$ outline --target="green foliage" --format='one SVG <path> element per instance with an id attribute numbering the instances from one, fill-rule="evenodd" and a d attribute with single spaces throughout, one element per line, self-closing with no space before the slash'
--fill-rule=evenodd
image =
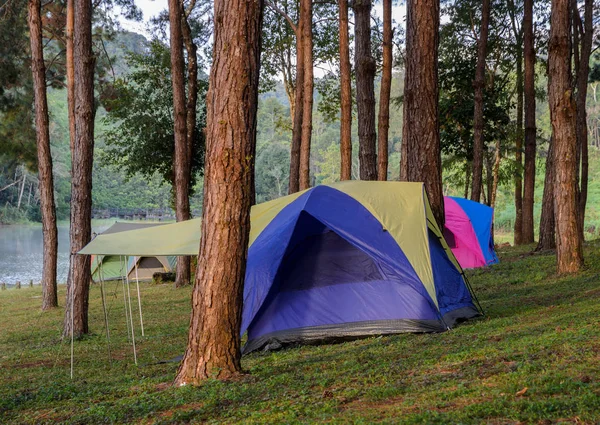
<path id="1" fill-rule="evenodd" d="M 168 48 L 155 39 L 150 44 L 147 52 L 139 54 L 131 53 L 127 59 L 127 64 L 131 72 L 124 77 L 117 80 L 112 87 L 111 93 L 102 100 L 107 112 L 104 123 L 107 128 L 105 135 L 106 146 L 101 155 L 104 163 L 124 170 L 129 177 L 138 174 L 150 178 L 157 173 L 162 176 L 164 181 L 173 184 L 174 143 L 172 105 L 172 87 L 170 75 L 170 54 Z M 199 79 L 198 84 L 197 124 L 193 143 L 192 174 L 194 180 L 202 172 L 204 160 L 204 135 L 202 130 L 205 125 L 206 114 L 204 100 L 207 88 L 207 82 Z"/>
<path id="2" fill-rule="evenodd" d="M 189 322 L 191 288 L 174 291 L 171 285 L 141 284 L 145 337 L 139 336 L 139 323 L 135 323 L 139 366 L 135 366 L 123 314 L 121 286 L 111 282 L 105 286 L 111 342 L 111 361 L 108 356 L 100 289 L 97 285 L 90 288 L 90 324 L 93 334 L 74 344 L 74 379 L 69 378 L 69 346 L 59 340 L 63 312 L 59 309 L 43 313 L 39 311 L 40 287 L 0 291 L 0 322 L 5 325 L 0 335 L 0 412 L 4 424 L 63 423 L 67 424 L 134 423 L 180 424 L 185 423 L 229 424 L 320 423 L 343 424 L 399 423 L 408 424 L 556 423 L 575 422 L 592 424 L 600 421 L 600 382 L 597 378 L 600 362 L 598 355 L 600 300 L 597 277 L 600 272 L 600 242 L 586 243 L 587 269 L 577 275 L 556 277 L 554 254 L 527 255 L 531 247 L 501 249 L 500 264 L 467 274 L 487 316 L 467 322 L 449 332 L 434 334 L 408 334 L 370 338 L 337 344 L 297 347 L 277 352 L 249 354 L 241 360 L 247 375 L 230 382 L 208 381 L 199 387 L 172 387 L 178 362 L 161 363 L 184 353 Z M 59 299 L 65 299 L 65 285 L 59 285 Z"/>

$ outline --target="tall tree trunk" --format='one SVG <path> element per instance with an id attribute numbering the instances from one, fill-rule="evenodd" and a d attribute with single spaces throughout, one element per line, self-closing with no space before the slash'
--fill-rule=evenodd
<path id="1" fill-rule="evenodd" d="M 524 15 L 523 22 L 524 44 L 524 95 L 525 117 L 525 154 L 524 177 L 524 187 L 522 203 L 522 243 L 527 244 L 534 242 L 534 203 L 535 181 L 536 143 L 536 130 L 535 113 L 536 109 L 535 92 L 535 63 L 536 59 L 534 47 L 533 18 L 533 0 L 524 0 Z"/>
<path id="2" fill-rule="evenodd" d="M 522 207 L 523 209 L 522 186 L 523 162 L 522 158 L 523 150 L 523 96 L 522 47 L 517 44 L 516 77 L 517 109 L 516 114 L 516 132 L 515 155 L 516 171 L 514 180 L 515 182 L 515 210 L 516 212 L 514 230 L 514 244 L 519 245 L 523 244 L 522 228 L 523 224 Z"/>
<path id="3" fill-rule="evenodd" d="M 537 244 L 536 251 L 554 249 L 556 248 L 555 229 L 554 202 L 554 180 L 555 176 L 554 171 L 555 166 L 554 161 L 554 145 L 551 138 L 549 145 L 546 162 L 545 179 L 541 213 L 538 246 Z"/>
<path id="4" fill-rule="evenodd" d="M 302 0 L 300 5 L 303 24 L 302 33 L 304 72 L 303 90 L 301 146 L 300 151 L 300 176 L 299 180 L 300 190 L 304 190 L 310 188 L 310 154 L 312 130 L 313 89 L 314 85 L 312 19 L 313 15 L 312 0 Z"/>
<path id="5" fill-rule="evenodd" d="M 584 234 L 585 212 L 587 200 L 588 179 L 589 169 L 588 146 L 588 136 L 586 102 L 587 98 L 588 82 L 590 69 L 589 64 L 591 53 L 594 33 L 593 22 L 593 0 L 586 0 L 584 6 L 584 17 L 583 24 L 577 10 L 574 11 L 577 27 L 580 34 L 581 45 L 579 66 L 576 74 L 577 84 L 576 99 L 577 115 L 576 122 L 577 144 L 580 152 L 581 164 L 581 171 L 578 212 L 580 217 L 579 224 L 580 239 L 584 240 Z"/>
<path id="6" fill-rule="evenodd" d="M 243 284 L 249 235 L 252 176 L 247 170 L 253 167 L 256 138 L 256 115 L 258 99 L 258 80 L 260 49 L 260 37 L 263 1 L 251 2 L 239 0 L 215 0 L 214 61 L 211 69 L 209 93 L 207 100 L 207 153 L 205 175 L 203 221 L 198 270 L 192 298 L 192 311 L 186 351 L 175 380 L 176 385 L 197 384 L 208 378 L 226 379 L 241 373 L 240 333 L 243 295 Z"/>
<path id="7" fill-rule="evenodd" d="M 187 64 L 187 92 L 186 115 L 186 148 L 185 175 L 184 177 L 187 181 L 187 194 L 183 195 L 187 198 L 187 219 L 191 218 L 189 203 L 193 147 L 197 138 L 196 131 L 196 110 L 198 94 L 198 79 L 197 48 L 193 40 L 191 29 L 188 22 L 188 16 L 192 12 L 195 2 L 190 3 L 188 12 L 184 14 L 183 2 L 181 2 L 182 17 L 181 22 L 183 42 L 185 47 L 188 59 Z M 178 263 L 177 267 L 182 269 L 182 271 L 176 280 L 176 286 L 186 285 L 191 282 L 191 257 L 186 256 L 184 257 L 178 257 Z"/>
<path id="8" fill-rule="evenodd" d="M 501 160 L 501 152 L 500 139 L 498 138 L 495 144 L 495 150 L 493 170 L 492 169 L 493 176 L 493 180 L 491 193 L 490 198 L 490 207 L 495 208 L 499 178 L 499 172 Z"/>
<path id="9" fill-rule="evenodd" d="M 375 111 L 374 79 L 376 71 L 376 64 L 371 52 L 371 0 L 355 0 L 353 5 L 355 20 L 355 60 L 356 82 L 356 96 L 358 120 L 360 175 L 360 180 L 377 180 L 377 173 Z"/>
<path id="10" fill-rule="evenodd" d="M 486 152 L 484 157 L 486 165 L 486 177 L 485 182 L 486 186 L 487 196 L 484 195 L 485 200 L 485 204 L 489 206 L 491 205 L 492 192 L 493 184 L 493 162 L 491 154 L 488 152 Z"/>
<path id="11" fill-rule="evenodd" d="M 464 199 L 468 199 L 470 183 L 471 181 L 471 173 L 472 169 L 470 165 L 467 160 L 465 167 L 465 178 L 464 195 Z"/>
<path id="12" fill-rule="evenodd" d="M 71 158 L 73 158 L 73 154 L 75 139 L 75 95 L 73 49 L 74 51 L 73 41 L 74 19 L 74 0 L 67 0 L 66 19 L 66 74 L 67 96 L 68 121 L 69 125 L 70 148 Z"/>
<path id="13" fill-rule="evenodd" d="M 295 108 L 293 120 L 292 137 L 290 160 L 289 189 L 290 194 L 300 191 L 300 156 L 302 137 L 303 108 L 304 92 L 303 90 L 305 69 L 304 62 L 304 44 L 302 40 L 304 23 L 301 11 L 296 29 L 296 73 Z"/>
<path id="14" fill-rule="evenodd" d="M 379 181 L 386 181 L 388 172 L 388 145 L 389 123 L 389 110 L 392 76 L 392 39 L 393 35 L 391 14 L 392 14 L 392 0 L 383 0 L 383 55 L 382 74 L 380 92 L 380 98 L 378 122 L 378 164 L 377 169 Z"/>
<path id="15" fill-rule="evenodd" d="M 401 164 L 401 180 L 424 182 L 432 209 L 440 228 L 444 227 L 444 209 L 441 174 L 441 159 L 438 108 L 439 94 L 438 77 L 439 11 L 439 0 L 407 0 L 406 51 L 402 153 Z"/>
<path id="16" fill-rule="evenodd" d="M 72 165 L 71 209 L 70 224 L 70 245 L 71 261 L 68 283 L 63 336 L 79 337 L 89 332 L 88 323 L 88 312 L 90 273 L 90 262 L 87 256 L 76 255 L 91 239 L 92 172 L 94 140 L 94 79 L 95 59 L 92 49 L 92 5 L 90 0 L 74 0 L 74 51 L 75 119 L 75 136 Z"/>
<path id="17" fill-rule="evenodd" d="M 569 58 L 569 0 L 552 0 L 549 48 L 549 82 L 548 86 L 549 94 L 549 102 L 553 132 L 555 175 L 554 199 L 556 226 L 557 256 L 557 273 L 570 273 L 579 271 L 583 264 L 582 241 L 578 229 L 578 217 L 576 191 L 576 111 L 571 89 Z"/>
<path id="18" fill-rule="evenodd" d="M 32 61 L 31 65 L 32 69 L 35 100 L 35 119 L 39 181 L 43 239 L 42 310 L 48 310 L 58 306 L 57 293 L 57 254 L 58 242 L 52 168 L 52 161 L 49 132 L 49 119 L 46 88 L 45 67 L 43 55 L 43 45 L 41 7 L 41 0 L 29 0 L 29 24 Z"/>
<path id="19" fill-rule="evenodd" d="M 490 11 L 490 0 L 483 0 L 482 5 L 482 16 L 480 28 L 480 35 L 478 41 L 477 56 L 477 60 L 474 85 L 474 122 L 473 169 L 473 186 L 471 196 L 471 201 L 480 202 L 483 167 L 484 143 L 484 96 L 485 84 L 486 54 L 488 35 Z"/>
<path id="20" fill-rule="evenodd" d="M 173 170 L 176 218 L 177 222 L 188 220 L 190 216 L 189 206 L 190 158 L 188 154 L 190 142 L 188 138 L 184 67 L 182 21 L 184 19 L 181 0 L 168 0 L 170 30 L 171 70 L 173 93 L 174 127 L 174 159 Z M 190 262 L 189 257 L 177 257 L 177 265 L 175 286 L 180 287 L 190 283 Z"/>
<path id="21" fill-rule="evenodd" d="M 349 45 L 348 10 L 348 0 L 339 0 L 339 24 L 340 34 L 339 38 L 340 60 L 340 75 L 341 107 L 340 130 L 340 138 L 341 170 L 340 180 L 350 180 L 352 177 L 352 139 L 351 135 L 352 117 L 352 102 L 351 71 Z"/>
<path id="22" fill-rule="evenodd" d="M 17 210 L 20 210 L 21 205 L 24 192 L 27 174 L 25 167 L 22 167 L 22 170 L 23 176 L 21 180 L 21 187 L 19 191 L 19 195 L 17 205 Z"/>

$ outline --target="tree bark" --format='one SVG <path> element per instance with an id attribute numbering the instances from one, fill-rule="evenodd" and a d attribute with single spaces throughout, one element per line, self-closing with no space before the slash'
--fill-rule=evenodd
<path id="1" fill-rule="evenodd" d="M 310 188 L 310 154 L 312 130 L 313 91 L 314 83 L 313 56 L 313 44 L 312 21 L 313 13 L 312 4 L 312 0 L 302 0 L 300 5 L 303 24 L 302 33 L 304 72 L 303 89 L 301 146 L 300 151 L 300 162 L 299 189 L 304 190 Z"/>
<path id="2" fill-rule="evenodd" d="M 75 99 L 74 71 L 73 52 L 74 48 L 73 43 L 74 17 L 74 0 L 67 0 L 66 19 L 66 74 L 67 96 L 68 121 L 69 125 L 70 149 L 72 159 L 75 140 Z"/>
<path id="3" fill-rule="evenodd" d="M 88 314 L 90 271 L 90 262 L 87 256 L 76 255 L 91 239 L 92 168 L 93 162 L 95 108 L 94 107 L 94 79 L 95 59 L 92 49 L 92 5 L 90 0 L 74 0 L 74 74 L 75 96 L 75 136 L 72 165 L 71 209 L 70 222 L 70 245 L 71 259 L 68 283 L 63 336 L 79 337 L 89 332 L 88 323 Z"/>
<path id="4" fill-rule="evenodd" d="M 473 169 L 473 183 L 471 195 L 471 201 L 480 202 L 483 169 L 484 131 L 484 96 L 485 84 L 486 54 L 488 35 L 490 11 L 490 0 L 483 0 L 482 5 L 482 15 L 480 29 L 480 35 L 478 40 L 477 59 L 474 85 L 474 122 Z"/>
<path id="5" fill-rule="evenodd" d="M 578 10 L 574 10 L 575 18 L 580 35 L 581 45 L 579 66 L 576 73 L 577 88 L 576 95 L 576 102 L 577 114 L 576 123 L 577 143 L 581 160 L 581 173 L 578 206 L 579 222 L 579 230 L 581 239 L 584 240 L 584 234 L 585 212 L 587 200 L 589 167 L 587 115 L 586 105 L 588 86 L 588 81 L 590 69 L 589 64 L 592 48 L 594 31 L 593 24 L 593 0 L 586 0 L 584 6 L 584 19 L 582 23 Z"/>
<path id="6" fill-rule="evenodd" d="M 536 109 L 535 90 L 535 63 L 536 59 L 534 47 L 533 20 L 533 0 L 524 0 L 524 7 L 523 29 L 524 37 L 524 95 L 525 117 L 525 151 L 524 182 L 522 206 L 522 244 L 529 244 L 534 242 L 534 203 L 535 181 L 536 141 L 536 130 L 535 113 Z"/>
<path id="7" fill-rule="evenodd" d="M 523 155 L 523 93 L 522 50 L 520 46 L 517 46 L 516 77 L 517 108 L 516 125 L 517 125 L 516 132 L 515 157 L 516 168 L 515 179 L 515 210 L 516 212 L 514 230 L 514 244 L 519 245 L 523 244 L 522 230 L 523 222 L 522 212 L 523 204 L 522 194 L 523 190 L 522 184 L 523 164 L 522 153 Z"/>
<path id="8" fill-rule="evenodd" d="M 556 248 L 555 231 L 554 200 L 554 163 L 554 145 L 551 138 L 549 145 L 546 162 L 545 179 L 541 214 L 540 221 L 539 238 L 536 251 L 547 250 Z"/>
<path id="9" fill-rule="evenodd" d="M 349 42 L 348 13 L 348 0 L 339 0 L 339 24 L 340 34 L 339 38 L 340 60 L 340 76 L 341 106 L 340 129 L 340 153 L 341 155 L 340 180 L 351 180 L 352 176 L 352 138 L 351 134 L 352 118 L 352 101 L 351 72 Z"/>
<path id="10" fill-rule="evenodd" d="M 243 295 L 243 284 L 249 235 L 252 176 L 256 138 L 256 114 L 258 99 L 258 82 L 261 26 L 263 1 L 249 2 L 241 0 L 215 0 L 214 59 L 211 70 L 209 91 L 207 99 L 207 152 L 205 174 L 203 222 L 197 275 L 192 298 L 192 311 L 186 351 L 175 380 L 176 385 L 197 384 L 208 378 L 226 379 L 241 373 L 240 333 Z"/>
<path id="11" fill-rule="evenodd" d="M 438 105 L 439 97 L 437 60 L 438 56 L 439 31 L 439 0 L 407 0 L 406 52 L 402 151 L 401 166 L 401 180 L 424 182 L 434 215 L 440 227 L 443 228 L 444 220 L 444 207 L 441 174 L 441 157 L 439 131 Z"/>
<path id="12" fill-rule="evenodd" d="M 355 60 L 356 82 L 356 96 L 358 120 L 360 175 L 360 180 L 377 180 L 377 174 L 375 111 L 374 79 L 376 71 L 376 64 L 371 52 L 371 0 L 355 0 L 353 5 L 355 20 Z"/>
<path id="13" fill-rule="evenodd" d="M 549 102 L 553 132 L 555 174 L 554 201 L 556 225 L 557 259 L 557 270 L 558 274 L 578 272 L 583 264 L 582 242 L 578 229 L 578 217 L 576 191 L 576 116 L 575 103 L 573 99 L 570 77 L 569 54 L 569 0 L 552 0 L 549 48 L 549 82 L 548 86 L 549 96 Z"/>
<path id="14" fill-rule="evenodd" d="M 493 170 L 493 180 L 491 193 L 490 198 L 490 206 L 495 209 L 496 200 L 497 196 L 497 192 L 499 181 L 499 172 L 501 160 L 501 150 L 500 139 L 498 138 L 495 144 L 495 150 Z"/>
<path id="15" fill-rule="evenodd" d="M 293 120 L 292 137 L 290 160 L 289 194 L 295 193 L 300 190 L 300 155 L 302 139 L 303 106 L 304 94 L 303 90 L 304 82 L 304 44 L 302 40 L 304 23 L 302 13 L 300 11 L 296 33 L 296 76 L 295 107 Z"/>
<path id="16" fill-rule="evenodd" d="M 174 157 L 173 172 L 176 216 L 176 222 L 184 221 L 190 219 L 189 202 L 190 162 L 190 140 L 188 140 L 188 113 L 186 107 L 185 80 L 183 46 L 182 22 L 184 18 L 181 0 L 169 0 L 170 44 L 171 71 L 173 92 L 174 138 Z M 181 287 L 190 284 L 190 257 L 177 257 L 177 263 L 175 287 Z"/>
<path id="17" fill-rule="evenodd" d="M 32 63 L 31 63 L 33 79 L 35 102 L 35 119 L 40 198 L 42 220 L 43 242 L 42 299 L 42 310 L 48 310 L 58 306 L 57 293 L 57 258 L 58 240 L 53 183 L 52 164 L 49 131 L 49 118 L 46 87 L 46 73 L 43 52 L 43 45 L 41 7 L 41 0 L 29 0 L 29 22 Z"/>
<path id="18" fill-rule="evenodd" d="M 389 112 L 391 88 L 392 76 L 392 39 L 393 35 L 392 26 L 392 4 L 391 0 L 383 0 L 383 55 L 382 74 L 380 90 L 380 98 L 378 122 L 378 161 L 377 172 L 379 181 L 386 181 L 388 172 L 388 154 Z"/>

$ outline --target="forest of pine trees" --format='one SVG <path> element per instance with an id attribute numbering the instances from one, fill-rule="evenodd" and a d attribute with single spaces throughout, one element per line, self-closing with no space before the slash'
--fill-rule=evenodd
<path id="1" fill-rule="evenodd" d="M 197 270 L 192 270 L 189 256 L 178 258 L 176 287 L 194 284 L 188 346 L 176 378 L 177 385 L 195 384 L 212 377 L 226 379 L 241 373 L 239 328 L 251 205 L 332 181 L 353 179 L 423 181 L 437 222 L 444 225 L 444 194 L 458 195 L 496 207 L 496 231 L 512 233 L 515 246 L 538 243 L 537 249 L 556 249 L 557 273 L 578 273 L 584 265 L 583 241 L 596 235 L 597 211 L 589 191 L 599 171 L 600 132 L 598 10 L 593 1 L 541 0 L 460 0 L 453 2 L 407 0 L 405 21 L 393 21 L 392 0 L 383 0 L 381 17 L 371 0 L 316 2 L 308 0 L 263 0 L 255 2 L 232 0 L 168 0 L 168 10 L 151 20 L 151 41 L 119 30 L 119 16 L 140 20 L 143 16 L 133 0 L 67 1 L 13 0 L 0 3 L 0 221 L 40 220 L 44 237 L 43 310 L 57 306 L 56 277 L 57 219 L 70 220 L 70 265 L 62 336 L 80 337 L 88 333 L 90 261 L 75 254 L 90 241 L 92 211 L 114 202 L 174 209 L 177 222 L 190 219 L 195 211 L 203 220 Z M 130 195 L 119 199 L 119 186 L 128 186 Z"/>

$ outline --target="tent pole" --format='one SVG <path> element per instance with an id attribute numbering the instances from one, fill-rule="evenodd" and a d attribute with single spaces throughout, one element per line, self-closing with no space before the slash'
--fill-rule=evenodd
<path id="1" fill-rule="evenodd" d="M 123 261 L 123 256 L 119 256 L 120 260 L 120 265 L 122 286 L 123 292 L 124 304 L 127 333 L 127 337 L 129 342 L 131 340 L 129 324 L 129 314 L 127 306 L 127 302 L 125 284 L 125 280 L 123 276 L 123 271 L 127 268 L 123 266 L 124 260 Z"/>
<path id="2" fill-rule="evenodd" d="M 143 317 L 142 310 L 140 292 L 138 274 L 137 262 L 138 258 L 134 256 L 135 277 L 137 290 L 138 304 L 139 308 L 140 320 L 141 330 L 142 336 L 145 336 L 144 333 Z"/>
<path id="3" fill-rule="evenodd" d="M 99 273 L 98 273 L 100 281 L 100 289 L 101 293 L 103 310 L 107 342 L 107 346 L 109 361 L 110 364 L 112 364 L 112 360 L 110 346 L 110 340 L 109 329 L 108 316 L 106 306 L 106 302 L 104 286 L 104 282 L 103 267 L 101 263 L 99 266 Z"/>
<path id="4" fill-rule="evenodd" d="M 70 264 L 71 269 L 70 274 L 70 288 L 71 319 L 71 348 L 70 371 L 70 378 L 73 379 L 74 375 L 74 310 L 74 301 L 73 278 L 73 262 L 74 254 L 71 253 Z"/>
<path id="5" fill-rule="evenodd" d="M 135 338 L 133 320 L 132 313 L 131 298 L 129 281 L 128 276 L 128 272 L 125 277 L 127 286 L 128 300 L 129 312 L 130 324 L 131 328 L 132 342 L 134 357 L 134 362 L 137 367 L 137 355 L 136 351 Z M 126 267 L 126 271 L 127 273 L 127 269 Z"/>

